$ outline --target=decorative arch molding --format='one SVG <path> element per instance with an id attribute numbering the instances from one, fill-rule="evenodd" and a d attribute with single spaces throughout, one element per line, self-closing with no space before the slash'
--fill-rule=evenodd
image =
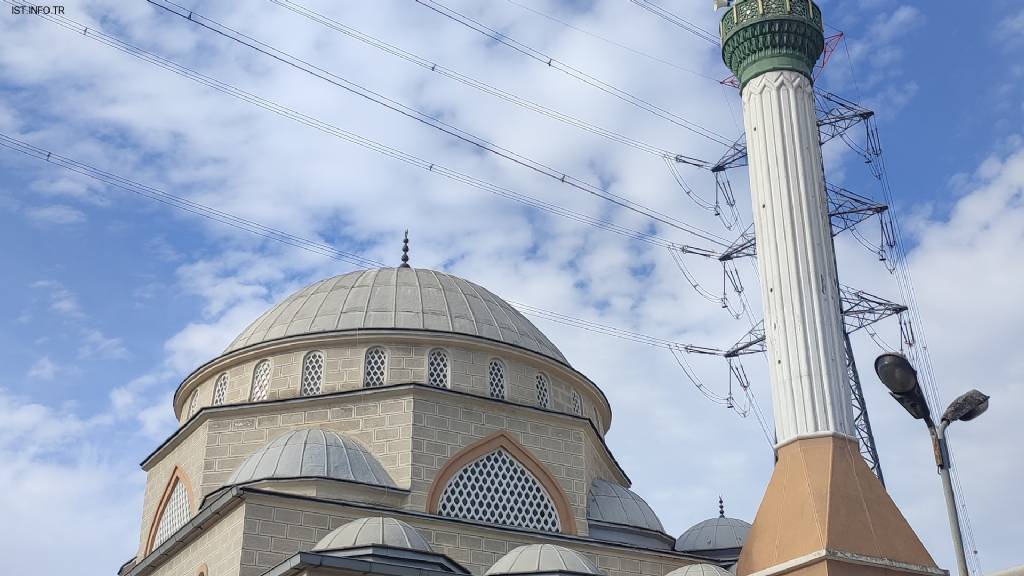
<path id="1" fill-rule="evenodd" d="M 180 483 L 184 488 L 186 492 L 190 517 L 195 516 L 197 503 L 191 481 L 188 476 L 180 466 L 176 465 L 173 470 L 159 502 L 152 520 L 146 542 L 144 556 L 153 551 L 160 523 L 170 501 L 175 488 Z"/>
<path id="2" fill-rule="evenodd" d="M 201 563 L 196 572 L 197 576 L 210 576 L 208 565 L 205 563 Z"/>
<path id="3" fill-rule="evenodd" d="M 505 431 L 499 431 L 464 448 L 450 459 L 439 471 L 428 494 L 428 512 L 435 515 L 439 513 L 441 497 L 449 483 L 459 472 L 479 459 L 496 450 L 503 449 L 537 479 L 551 498 L 559 517 L 561 533 L 574 535 L 578 532 L 572 507 L 565 493 L 558 482 L 550 473 L 546 467 Z"/>

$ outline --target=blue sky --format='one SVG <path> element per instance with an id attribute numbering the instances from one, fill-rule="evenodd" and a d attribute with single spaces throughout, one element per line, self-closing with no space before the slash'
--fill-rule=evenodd
<path id="1" fill-rule="evenodd" d="M 217 353 L 266 307 L 307 283 L 353 266 L 255 238 L 0 148 L 0 244 L 6 247 L 0 296 L 0 456 L 8 462 L 0 504 L 11 520 L 0 534 L 26 551 L 44 553 L 46 541 L 79 538 L 68 558 L 51 558 L 36 573 L 111 573 L 136 551 L 144 476 L 136 464 L 174 428 L 169 396 L 185 374 Z M 665 252 L 552 216 L 400 164 L 202 87 L 46 22 L 2 11 L 0 21 L 0 132 L 129 178 L 294 233 L 396 265 L 402 229 L 411 228 L 413 265 L 448 269 L 515 301 L 680 341 L 725 347 L 745 328 L 692 291 Z M 1023 473 L 1011 407 L 1023 401 L 1024 367 L 1015 344 L 1021 323 L 1024 158 L 1020 50 L 1024 40 L 1024 10 L 1011 0 L 982 3 L 830 0 L 821 4 L 831 25 L 847 33 L 850 62 L 841 46 L 820 85 L 875 110 L 911 254 L 910 262 L 944 398 L 976 385 L 994 395 L 991 414 L 953 432 L 984 572 L 1022 563 L 1012 545 L 1024 535 L 1003 513 L 1024 506 L 1013 479 Z M 757 424 L 705 400 L 684 377 L 667 352 L 536 320 L 573 363 L 606 390 L 616 416 L 610 443 L 629 474 L 673 534 L 717 511 L 717 494 L 724 493 L 730 514 L 751 520 L 772 465 Z M 658 159 L 556 123 L 392 59 L 264 1 L 233 4 L 185 2 L 202 13 L 482 136 L 729 238 L 736 234 L 682 195 Z M 148 4 L 92 0 L 66 3 L 68 16 L 325 121 L 541 199 L 686 243 L 700 242 L 495 159 L 195 27 Z M 407 0 L 336 3 L 304 2 L 344 22 L 451 68 L 629 136 L 697 157 L 716 158 L 721 147 L 523 58 Z M 737 135 L 738 95 L 710 80 L 647 60 L 498 0 L 486 4 L 453 0 L 452 5 L 547 53 L 732 138 Z M 855 341 L 891 493 L 941 564 L 953 567 L 937 476 L 933 475 L 925 432 L 882 394 L 869 366 L 878 349 L 869 338 Z M 623 0 L 523 3 L 711 78 L 729 76 L 714 48 Z M 895 283 L 870 254 L 839 238 L 842 281 L 896 299 Z M 858 157 L 829 149 L 829 178 L 861 193 L 879 194 Z M 702 3 L 664 0 L 664 7 L 714 30 L 716 16 Z M 725 387 L 722 365 L 694 360 L 706 381 Z M 745 170 L 732 174 L 741 213 L 749 213 Z M 697 266 L 697 274 L 714 292 L 722 284 L 716 268 Z M 762 367 L 750 366 L 762 407 L 769 407 Z M 694 169 L 683 174 L 697 190 L 709 190 L 711 176 Z M 662 465 L 654 457 L 667 449 L 679 454 L 678 462 Z M 52 510 L 45 521 L 31 513 L 40 506 Z M 987 379 L 978 383 L 975 366 L 984 363 Z M 892 326 L 882 326 L 879 337 L 893 341 Z M 747 266 L 745 284 L 757 285 Z"/>

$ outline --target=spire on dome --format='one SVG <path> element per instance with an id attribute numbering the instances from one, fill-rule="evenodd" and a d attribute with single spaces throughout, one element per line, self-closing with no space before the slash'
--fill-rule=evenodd
<path id="1" fill-rule="evenodd" d="M 406 230 L 404 235 L 402 251 L 401 263 L 400 268 L 410 268 L 412 267 L 408 264 L 409 260 L 408 251 L 409 253 L 409 243 L 408 230 Z"/>
<path id="2" fill-rule="evenodd" d="M 720 495 L 718 500 L 719 504 L 719 514 L 720 519 L 725 517 L 724 508 L 724 503 L 723 499 Z"/>

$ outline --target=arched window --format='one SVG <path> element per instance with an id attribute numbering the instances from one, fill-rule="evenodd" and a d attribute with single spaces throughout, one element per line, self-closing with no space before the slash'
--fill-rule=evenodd
<path id="1" fill-rule="evenodd" d="M 223 405 L 226 399 L 226 395 L 228 382 L 228 377 L 227 373 L 222 373 L 217 379 L 215 384 L 212 401 L 212 405 L 216 406 Z"/>
<path id="2" fill-rule="evenodd" d="M 427 384 L 437 387 L 446 388 L 450 388 L 450 364 L 448 355 L 446 351 L 442 349 L 434 349 L 428 354 L 427 371 Z"/>
<path id="3" fill-rule="evenodd" d="M 324 354 L 320 351 L 311 351 L 305 355 L 303 362 L 302 370 L 300 394 L 303 396 L 317 395 L 321 393 L 324 376 Z"/>
<path id="4" fill-rule="evenodd" d="M 534 475 L 502 447 L 487 454 L 466 466 L 450 479 L 439 499 L 438 512 L 443 516 L 466 519 L 553 532 L 561 530 L 558 511 L 549 493 Z"/>
<path id="5" fill-rule="evenodd" d="M 579 416 L 584 416 L 584 411 L 583 402 L 581 396 L 576 390 L 572 390 L 572 409 L 575 414 Z"/>
<path id="6" fill-rule="evenodd" d="M 155 549 L 186 524 L 192 516 L 191 490 L 186 477 L 179 467 L 174 469 L 167 487 L 157 509 L 147 545 L 147 552 Z"/>
<path id="7" fill-rule="evenodd" d="M 550 408 L 550 390 L 549 381 L 546 375 L 542 373 L 536 373 L 536 389 L 538 405 L 543 408 Z"/>
<path id="8" fill-rule="evenodd" d="M 364 379 L 363 383 L 364 387 L 376 387 L 385 385 L 386 381 L 387 361 L 387 355 L 384 349 L 379 347 L 375 347 L 367 350 L 364 363 Z"/>
<path id="9" fill-rule="evenodd" d="M 190 418 L 195 414 L 197 408 L 198 388 L 190 395 L 186 416 L 186 420 Z"/>
<path id="10" fill-rule="evenodd" d="M 500 360 L 496 359 L 492 359 L 489 364 L 488 377 L 489 375 L 489 391 L 490 397 L 498 399 L 505 399 L 506 392 L 505 381 L 505 374 L 506 372 L 504 363 Z"/>
<path id="11" fill-rule="evenodd" d="M 256 366 L 254 370 L 251 391 L 251 401 L 261 401 L 266 400 L 270 382 L 271 372 L 271 365 L 269 360 L 261 360 Z"/>

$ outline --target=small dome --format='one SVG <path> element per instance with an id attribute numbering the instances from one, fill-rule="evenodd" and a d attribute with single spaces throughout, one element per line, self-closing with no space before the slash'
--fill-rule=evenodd
<path id="1" fill-rule="evenodd" d="M 718 566 L 710 564 L 694 564 L 685 566 L 669 572 L 666 576 L 733 576 L 730 572 Z"/>
<path id="2" fill-rule="evenodd" d="M 567 364 L 565 357 L 536 326 L 507 302 L 480 286 L 459 277 L 426 269 L 402 268 L 382 268 L 357 271 L 316 282 L 296 292 L 266 312 L 245 329 L 224 351 L 231 352 L 245 347 L 286 337 L 317 333 L 374 329 L 427 330 L 483 337 L 527 349 Z"/>
<path id="3" fill-rule="evenodd" d="M 414 550 L 422 552 L 433 553 L 431 547 L 417 530 L 408 524 L 394 518 L 376 517 L 368 517 L 355 520 L 339 527 L 320 540 L 312 550 L 317 551 L 322 551 L 365 547 L 377 545 Z"/>
<path id="4" fill-rule="evenodd" d="M 700 522 L 687 530 L 677 539 L 674 547 L 675 551 L 688 552 L 694 552 L 712 550 L 741 548 L 752 525 L 742 520 L 721 516 Z"/>
<path id="5" fill-rule="evenodd" d="M 545 573 L 572 573 L 598 575 L 602 574 L 595 564 L 578 552 L 564 547 L 548 544 L 536 544 L 516 547 L 500 559 L 486 572 L 487 576 L 510 574 Z"/>
<path id="6" fill-rule="evenodd" d="M 601 479 L 595 479 L 592 483 L 588 496 L 587 509 L 587 519 L 591 520 L 635 527 L 664 533 L 664 528 L 658 517 L 651 508 L 640 496 L 620 485 Z"/>
<path id="7" fill-rule="evenodd" d="M 312 428 L 292 431 L 275 439 L 247 458 L 228 480 L 228 484 L 236 484 L 265 479 L 276 478 L 321 477 L 395 488 L 395 483 L 377 459 L 364 446 L 348 437 L 329 430 Z"/>

